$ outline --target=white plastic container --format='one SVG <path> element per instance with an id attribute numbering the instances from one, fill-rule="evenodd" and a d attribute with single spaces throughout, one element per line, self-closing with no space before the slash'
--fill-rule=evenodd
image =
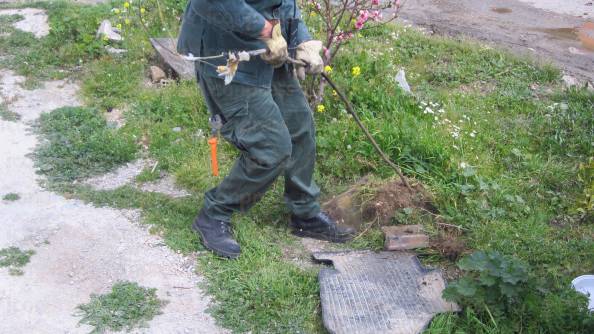
<path id="1" fill-rule="evenodd" d="M 588 296 L 589 298 L 589 310 L 594 312 L 594 275 L 584 275 L 577 277 L 572 281 L 572 285 L 575 290 Z"/>

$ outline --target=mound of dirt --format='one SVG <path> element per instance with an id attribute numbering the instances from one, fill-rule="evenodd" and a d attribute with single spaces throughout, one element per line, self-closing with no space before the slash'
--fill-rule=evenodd
<path id="1" fill-rule="evenodd" d="M 433 238 L 431 242 L 431 247 L 437 251 L 438 251 L 441 256 L 453 262 L 459 259 L 466 249 L 465 244 L 461 236 L 461 231 L 453 229 L 442 229 L 437 237 Z"/>
<path id="2" fill-rule="evenodd" d="M 381 225 L 387 225 L 399 210 L 407 208 L 420 208 L 431 212 L 435 212 L 435 208 L 432 204 L 432 197 L 419 182 L 411 183 L 412 192 L 399 179 L 384 181 L 378 181 L 365 177 L 343 193 L 336 196 L 322 205 L 324 210 L 328 212 L 330 216 L 342 224 L 356 228 L 360 228 L 363 223 L 368 222 L 377 222 Z"/>

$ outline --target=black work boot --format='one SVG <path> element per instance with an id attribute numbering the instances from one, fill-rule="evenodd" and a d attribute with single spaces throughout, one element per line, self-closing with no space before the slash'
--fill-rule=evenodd
<path id="1" fill-rule="evenodd" d="M 355 229 L 348 227 L 342 227 L 337 225 L 337 223 L 324 212 L 320 212 L 319 214 L 309 219 L 303 219 L 293 215 L 291 218 L 291 223 L 290 225 L 293 230 L 292 233 L 297 236 L 302 237 L 306 237 L 340 243 L 343 243 L 352 239 L 355 234 Z"/>
<path id="2" fill-rule="evenodd" d="M 195 232 L 200 234 L 203 245 L 208 249 L 220 256 L 234 259 L 238 257 L 240 253 L 240 246 L 233 238 L 230 223 L 211 219 L 206 216 L 202 209 L 191 227 Z"/>

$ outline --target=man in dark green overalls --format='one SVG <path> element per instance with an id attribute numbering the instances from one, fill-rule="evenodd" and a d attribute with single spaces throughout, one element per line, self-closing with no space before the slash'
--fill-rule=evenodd
<path id="1" fill-rule="evenodd" d="M 323 43 L 311 39 L 304 23 L 297 24 L 300 14 L 294 0 L 190 0 L 185 12 L 178 42 L 178 53 L 203 57 L 214 56 L 231 51 L 247 51 L 267 48 L 267 53 L 240 64 L 231 84 L 225 85 L 216 70 L 216 66 L 225 65 L 226 58 L 209 59 L 211 66 L 196 62 L 197 78 L 210 113 L 223 119 L 221 135 L 237 147 L 241 153 L 229 174 L 219 185 L 205 194 L 204 205 L 192 227 L 201 235 L 203 244 L 219 255 L 235 259 L 240 253 L 240 247 L 233 237 L 230 225 L 230 218 L 234 212 L 247 210 L 260 199 L 275 179 L 284 172 L 285 182 L 285 200 L 292 213 L 291 226 L 295 235 L 343 243 L 352 238 L 354 231 L 337 225 L 333 220 L 320 210 L 318 199 L 319 189 L 313 179 L 315 156 L 315 130 L 312 114 L 298 81 L 285 63 L 288 54 L 286 38 L 291 38 L 296 48 L 295 58 L 306 65 L 295 68 L 300 77 L 306 72 L 314 74 L 322 72 L 323 62 L 319 54 Z"/>

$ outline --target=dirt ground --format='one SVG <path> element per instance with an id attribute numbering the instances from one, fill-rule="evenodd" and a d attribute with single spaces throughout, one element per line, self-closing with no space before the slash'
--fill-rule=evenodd
<path id="1" fill-rule="evenodd" d="M 485 42 L 504 46 L 517 53 L 530 55 L 539 59 L 552 62 L 580 80 L 594 82 L 594 6 L 592 0 L 405 0 L 401 13 L 402 18 L 437 34 L 456 36 L 465 36 Z"/>
<path id="2" fill-rule="evenodd" d="M 0 249 L 11 247 L 36 251 L 24 268 L 22 276 L 11 276 L 6 268 L 0 268 L 0 333 L 88 333 L 91 329 L 88 325 L 78 326 L 77 305 L 88 302 L 91 294 L 102 294 L 110 291 L 113 284 L 119 280 L 132 281 L 149 288 L 156 288 L 159 298 L 168 301 L 161 313 L 148 323 L 149 328 L 137 329 L 135 333 L 225 333 L 206 311 L 211 299 L 197 286 L 203 278 L 195 272 L 195 258 L 183 256 L 172 251 L 160 238 L 149 233 L 147 227 L 139 223 L 140 213 L 136 211 L 94 207 L 77 200 L 67 199 L 41 187 L 30 156 L 38 141 L 31 128 L 31 123 L 43 113 L 65 106 L 77 106 L 81 104 L 78 94 L 79 84 L 67 80 L 44 82 L 39 89 L 27 90 L 21 86 L 25 79 L 8 70 L 0 69 L 0 100 L 10 111 L 20 115 L 20 121 L 0 121 L 0 197 L 15 192 L 20 198 L 15 201 L 0 200 Z M 44 12 L 26 10 L 21 13 L 27 22 L 48 22 Z M 22 24 L 16 28 L 27 29 L 38 36 L 48 34 L 44 24 Z"/>

